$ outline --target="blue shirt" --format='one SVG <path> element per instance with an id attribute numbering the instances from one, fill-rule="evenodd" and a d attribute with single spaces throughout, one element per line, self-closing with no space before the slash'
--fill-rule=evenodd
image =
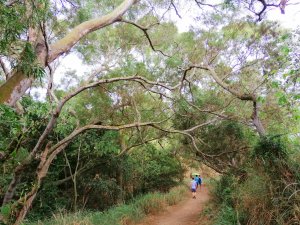
<path id="1" fill-rule="evenodd" d="M 202 178 L 199 177 L 198 183 L 201 184 L 202 184 Z"/>

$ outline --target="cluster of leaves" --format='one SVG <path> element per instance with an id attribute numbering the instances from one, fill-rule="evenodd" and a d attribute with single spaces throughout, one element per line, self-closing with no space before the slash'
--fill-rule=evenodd
<path id="1" fill-rule="evenodd" d="M 2 24 L 0 30 L 0 52 L 5 56 L 7 56 L 7 58 L 11 64 L 11 68 L 21 71 L 27 76 L 31 76 L 39 80 L 46 74 L 42 66 L 37 64 L 36 57 L 35 46 L 24 38 L 29 29 L 41 26 L 41 21 L 46 21 L 49 15 L 49 2 L 46 0 L 39 1 L 38 4 L 31 2 L 25 3 L 17 1 L 9 1 L 1 0 L 0 5 L 0 23 Z"/>
<path id="2" fill-rule="evenodd" d="M 268 160 L 273 162 L 276 160 L 286 160 L 288 156 L 287 146 L 286 145 L 282 138 L 277 136 L 263 136 L 260 141 L 254 149 L 253 152 L 253 157 L 262 159 L 263 160 Z"/>
<path id="3" fill-rule="evenodd" d="M 0 51 L 1 53 L 6 52 L 18 40 L 21 34 L 25 32 L 27 25 L 24 20 L 19 19 L 24 17 L 26 10 L 25 6 L 22 4 L 16 4 L 15 7 L 8 7 L 7 8 L 6 3 L 8 1 L 2 0 L 0 2 L 0 21 L 1 25 L 0 32 L 1 33 L 0 38 Z"/>
<path id="4" fill-rule="evenodd" d="M 287 153 L 289 152 L 286 141 L 281 138 L 271 137 L 264 137 L 259 140 L 253 150 L 253 154 L 254 158 L 243 165 L 240 169 L 240 173 L 230 171 L 218 181 L 214 190 L 214 197 L 218 200 L 218 204 L 221 202 L 218 215 L 215 219 L 216 224 L 222 221 L 226 224 L 255 224 L 259 223 L 266 224 L 287 224 L 299 221 L 299 212 L 297 208 L 299 204 L 299 193 L 298 195 L 300 177 L 298 172 L 299 168 L 299 163 L 291 159 Z"/>
<path id="5" fill-rule="evenodd" d="M 41 80 L 45 75 L 45 71 L 42 66 L 38 65 L 36 61 L 37 57 L 33 47 L 29 42 L 25 43 L 25 46 L 22 53 L 20 61 L 19 59 L 15 68 L 19 71 L 20 71 L 29 77 L 30 76 L 34 77 L 36 79 L 41 81 Z"/>
<path id="6" fill-rule="evenodd" d="M 161 149 L 161 145 L 155 145 L 149 144 L 142 147 L 137 147 L 132 155 L 116 156 L 121 152 L 120 135 L 118 131 L 91 130 L 79 136 L 65 149 L 63 154 L 58 155 L 48 174 L 34 203 L 29 217 L 34 220 L 46 215 L 50 215 L 55 211 L 63 209 L 67 210 L 83 208 L 103 210 L 121 202 L 130 200 L 137 195 L 151 191 L 167 191 L 182 178 L 183 170 L 180 162 L 170 153 L 172 148 Z M 2 200 L 11 179 L 12 172 L 16 166 L 25 159 L 28 154 L 34 147 L 39 137 L 45 128 L 49 118 L 49 112 L 52 106 L 47 103 L 37 102 L 26 96 L 22 101 L 25 114 L 19 115 L 10 108 L 5 106 L 1 106 L 1 154 L 5 155 L 5 160 L 1 161 L 2 166 L 0 200 Z M 108 120 L 106 113 L 112 101 L 108 98 L 99 99 L 95 94 L 100 90 L 94 92 L 86 93 L 91 96 L 88 111 L 85 107 L 86 95 L 79 95 L 67 108 L 73 107 L 78 108 L 75 115 L 69 114 L 67 110 L 62 112 L 53 132 L 49 135 L 46 141 L 54 143 L 70 134 L 75 128 L 78 122 L 83 125 L 94 120 Z M 35 171 L 39 160 L 34 160 L 24 172 L 22 180 L 17 189 L 14 201 L 25 195 L 31 189 L 34 179 Z M 14 209 L 10 203 L 1 209 L 7 217 L 11 216 Z M 106 108 L 99 108 L 99 105 L 107 104 Z M 150 113 L 146 110 L 145 115 Z M 136 139 L 132 138 L 133 144 Z M 74 181 L 75 172 L 76 176 Z"/>

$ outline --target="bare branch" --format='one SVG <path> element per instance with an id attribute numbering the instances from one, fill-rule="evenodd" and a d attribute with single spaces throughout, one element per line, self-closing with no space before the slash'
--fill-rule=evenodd
<path id="1" fill-rule="evenodd" d="M 94 31 L 102 28 L 112 24 L 118 21 L 119 21 L 122 16 L 132 5 L 136 3 L 136 0 L 124 0 L 117 8 L 110 13 L 104 16 L 84 22 L 77 26 L 72 30 L 63 38 L 52 45 L 50 46 L 50 50 L 49 63 L 56 59 L 57 57 L 66 52 L 74 46 L 81 38 L 90 33 Z"/>
<path id="2" fill-rule="evenodd" d="M 215 118 L 214 120 L 208 121 L 204 123 L 200 124 L 188 129 L 184 130 L 186 132 L 191 132 L 199 128 L 215 122 L 217 121 Z"/>
<path id="3" fill-rule="evenodd" d="M 249 123 L 247 123 L 243 121 L 238 118 L 227 116 L 229 115 L 224 115 L 223 112 L 218 113 L 217 111 L 223 110 L 229 106 L 235 98 L 232 98 L 227 104 L 220 108 L 216 109 L 202 109 L 197 106 L 194 104 L 188 101 L 186 101 L 187 103 L 188 104 L 197 110 L 197 111 L 210 114 L 218 117 L 222 119 L 227 120 L 234 121 L 249 126 Z"/>
<path id="4" fill-rule="evenodd" d="M 204 1 L 199 0 L 201 1 L 195 0 L 196 3 L 199 7 L 204 6 L 208 6 L 212 8 L 215 8 L 221 5 L 222 4 L 212 4 L 204 3 Z"/>
<path id="5" fill-rule="evenodd" d="M 242 93 L 233 89 L 230 87 L 225 83 L 223 81 L 217 74 L 214 69 L 209 65 L 203 66 L 193 65 L 189 67 L 191 67 L 198 68 L 209 71 L 211 76 L 215 81 L 217 84 L 230 93 L 237 98 L 243 101 L 252 101 L 253 103 L 253 112 L 251 117 L 253 124 L 255 127 L 260 136 L 264 136 L 265 135 L 265 131 L 263 126 L 259 118 L 258 111 L 258 107 L 257 98 L 255 94 L 256 93 Z"/>
<path id="6" fill-rule="evenodd" d="M 73 92 L 64 97 L 58 104 L 55 110 L 53 111 L 52 116 L 46 128 L 43 133 L 40 137 L 35 147 L 31 153 L 30 153 L 29 157 L 33 157 L 36 153 L 43 143 L 48 134 L 51 132 L 63 107 L 69 100 L 83 91 L 87 89 L 95 87 L 100 85 L 100 84 L 117 82 L 122 81 L 137 81 L 135 82 L 143 81 L 146 83 L 154 85 L 161 86 L 170 90 L 172 89 L 172 88 L 158 82 L 154 82 L 150 81 L 145 78 L 137 76 L 132 76 L 128 77 L 120 77 L 108 79 L 100 80 L 80 87 Z"/>
<path id="7" fill-rule="evenodd" d="M 10 7 L 19 2 L 19 0 L 12 0 L 8 2 L 5 4 L 5 6 Z"/>
<path id="8" fill-rule="evenodd" d="M 154 25 L 156 25 L 160 23 L 156 23 L 148 27 L 144 27 L 135 23 L 135 22 L 130 21 L 125 19 L 121 19 L 120 22 L 124 22 L 125 23 L 130 24 L 138 28 L 143 31 L 153 51 L 158 52 L 159 52 L 163 55 L 167 57 L 172 57 L 168 55 L 163 52 L 163 51 L 156 49 L 155 48 L 148 33 L 148 30 Z"/>
<path id="9" fill-rule="evenodd" d="M 117 131 L 132 128 L 148 126 L 157 126 L 157 124 L 160 124 L 165 122 L 167 120 L 162 120 L 164 121 L 152 122 L 135 122 L 130 124 L 118 125 L 96 125 L 90 124 L 83 127 L 79 128 L 75 130 L 69 135 L 65 138 L 59 142 L 51 148 L 50 153 L 54 152 L 54 151 L 67 143 L 68 143 L 80 134 L 88 130 L 94 129 L 111 130 L 115 130 Z"/>
<path id="10" fill-rule="evenodd" d="M 174 129 L 166 129 L 158 126 L 154 124 L 151 124 L 153 125 L 149 125 L 159 130 L 169 133 L 175 133 L 183 135 L 189 137 L 192 142 L 192 144 L 196 151 L 204 157 L 204 158 L 211 157 L 211 156 L 204 153 L 199 149 L 197 145 L 194 137 L 190 134 L 188 132 Z M 206 144 L 202 141 L 200 141 L 204 144 Z"/>
<path id="11" fill-rule="evenodd" d="M 231 88 L 225 83 L 222 80 L 216 73 L 214 69 L 210 66 L 207 66 L 206 69 L 209 70 L 210 74 L 215 81 L 224 89 L 232 94 L 238 98 L 242 100 L 256 101 L 256 96 L 254 94 L 242 93 L 239 92 Z"/>
<path id="12" fill-rule="evenodd" d="M 175 10 L 177 16 L 181 19 L 182 19 L 182 18 L 179 13 L 175 5 L 173 0 L 171 0 L 171 4 Z"/>

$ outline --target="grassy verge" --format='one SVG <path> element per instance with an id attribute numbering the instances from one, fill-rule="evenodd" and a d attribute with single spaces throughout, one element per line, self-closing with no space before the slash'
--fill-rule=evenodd
<path id="1" fill-rule="evenodd" d="M 217 205 L 216 204 L 213 199 L 210 199 L 204 206 L 204 207 L 199 216 L 198 222 L 197 224 L 201 225 L 205 224 L 206 225 L 210 225 L 214 224 L 214 219 L 218 214 L 219 210 Z M 214 190 L 215 186 L 219 179 L 219 177 L 215 177 L 217 178 L 206 178 L 205 181 L 205 186 L 210 190 Z M 211 193 L 212 195 L 214 194 L 212 193 Z"/>
<path id="2" fill-rule="evenodd" d="M 162 193 L 150 193 L 135 199 L 129 204 L 120 205 L 110 209 L 104 212 L 80 212 L 69 214 L 59 214 L 53 215 L 53 218 L 45 221 L 41 221 L 34 223 L 24 223 L 24 225 L 113 225 L 131 225 L 136 223 L 142 220 L 146 215 L 151 214 L 155 214 L 163 210 L 165 206 L 172 205 L 176 204 L 183 199 L 186 193 L 187 187 L 183 185 L 174 188 L 169 192 L 164 194 Z"/>

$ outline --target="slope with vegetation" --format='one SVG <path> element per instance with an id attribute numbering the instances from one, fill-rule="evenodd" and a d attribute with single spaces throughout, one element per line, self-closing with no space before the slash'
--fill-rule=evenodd
<path id="1" fill-rule="evenodd" d="M 1 221 L 6 224 L 20 224 L 25 220 L 37 221 L 60 211 L 75 212 L 82 210 L 103 210 L 131 200 L 136 196 L 156 191 L 165 192 L 181 181 L 190 161 L 202 162 L 223 176 L 216 187 L 215 199 L 221 206 L 213 223 L 244 224 L 290 224 L 299 222 L 299 122 L 300 118 L 299 99 L 299 30 L 288 30 L 263 18 L 269 9 L 284 11 L 293 1 L 262 0 L 224 1 L 214 5 L 204 1 L 144 1 L 52 0 L 0 1 L 0 66 L 0 164 L 0 178 Z M 73 69 L 61 75 L 61 83 L 54 79 L 62 57 L 70 53 L 75 54 L 92 70 L 79 77 Z M 179 32 L 177 22 L 190 5 L 191 10 L 189 15 L 191 23 L 188 32 Z M 33 95 L 30 89 L 41 88 L 47 93 L 45 98 Z"/>

